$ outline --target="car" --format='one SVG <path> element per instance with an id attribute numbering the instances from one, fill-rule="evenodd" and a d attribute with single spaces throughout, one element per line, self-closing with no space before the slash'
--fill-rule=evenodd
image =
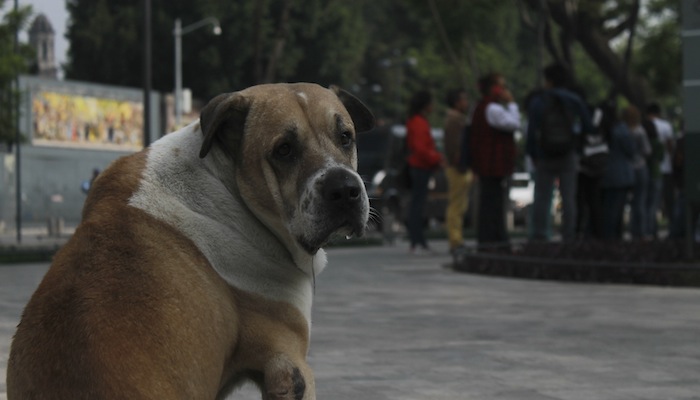
<path id="1" fill-rule="evenodd" d="M 534 201 L 534 182 L 531 178 L 530 173 L 524 172 L 517 172 L 512 175 L 509 189 L 510 207 L 509 211 L 512 215 L 514 225 L 525 225 L 529 219 L 528 214 L 531 207 Z"/>
<path id="2" fill-rule="evenodd" d="M 404 233 L 410 205 L 410 191 L 401 181 L 400 174 L 406 160 L 405 145 L 406 128 L 401 125 L 384 125 L 359 135 L 357 140 L 358 156 L 358 172 L 364 181 L 369 198 L 372 211 L 372 228 L 380 232 L 386 242 L 392 243 Z M 424 220 L 426 224 L 438 224 L 443 222 L 447 200 L 447 184 L 444 171 L 438 170 L 433 175 L 428 184 L 429 190 L 427 202 L 424 211 Z M 444 131 L 439 128 L 432 128 L 432 134 L 438 150 L 442 151 Z"/>

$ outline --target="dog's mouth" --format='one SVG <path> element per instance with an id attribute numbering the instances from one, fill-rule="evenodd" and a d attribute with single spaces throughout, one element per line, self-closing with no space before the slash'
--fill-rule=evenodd
<path id="1" fill-rule="evenodd" d="M 297 237 L 297 241 L 305 251 L 312 255 L 316 254 L 320 248 L 324 247 L 335 238 L 343 238 L 348 239 L 354 237 L 360 237 L 364 236 L 366 228 L 366 221 L 362 222 L 359 218 L 352 220 L 346 218 L 334 224 L 326 224 L 324 228 L 320 228 L 315 232 L 308 232 Z"/>

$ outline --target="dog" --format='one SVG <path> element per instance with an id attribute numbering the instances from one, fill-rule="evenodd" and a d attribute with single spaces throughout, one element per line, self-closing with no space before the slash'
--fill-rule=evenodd
<path id="1" fill-rule="evenodd" d="M 247 379 L 257 384 L 264 399 L 315 399 L 314 377 L 306 359 L 309 343 L 312 299 L 316 276 L 326 266 L 326 254 L 322 248 L 333 235 L 363 235 L 369 216 L 368 197 L 357 171 L 356 135 L 373 127 L 373 115 L 361 101 L 342 89 L 306 83 L 261 85 L 215 97 L 203 108 L 199 121 L 166 135 L 141 152 L 118 159 L 99 175 L 86 198 L 81 222 L 71 239 L 57 252 L 49 270 L 27 304 L 12 343 L 7 372 L 7 399 L 223 399 Z"/>

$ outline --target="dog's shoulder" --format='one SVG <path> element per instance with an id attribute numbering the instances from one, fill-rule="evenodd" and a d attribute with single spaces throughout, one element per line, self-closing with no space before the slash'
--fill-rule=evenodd
<path id="1" fill-rule="evenodd" d="M 123 206 L 127 204 L 130 197 L 138 190 L 146 164 L 149 150 L 147 149 L 140 152 L 117 159 L 95 179 L 91 186 L 83 208 L 83 220 L 98 208 L 113 208 Z"/>

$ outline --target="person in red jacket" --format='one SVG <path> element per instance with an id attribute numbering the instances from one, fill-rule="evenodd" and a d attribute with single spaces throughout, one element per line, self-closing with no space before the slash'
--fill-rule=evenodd
<path id="1" fill-rule="evenodd" d="M 437 151 L 431 132 L 431 128 L 427 118 L 433 108 L 432 95 L 427 91 L 419 91 L 412 96 L 409 105 L 409 117 L 406 123 L 406 142 L 409 155 L 407 159 L 410 168 L 411 180 L 411 200 L 407 226 L 410 240 L 410 250 L 413 254 L 430 251 L 424 233 L 423 215 L 428 193 L 428 182 L 433 172 L 444 164 L 441 153 Z"/>
<path id="2" fill-rule="evenodd" d="M 477 241 L 479 245 L 488 244 L 503 244 L 509 242 L 505 219 L 505 208 L 508 197 L 508 179 L 514 171 L 516 152 L 514 133 L 520 126 L 520 114 L 518 106 L 509 90 L 506 87 L 504 77 L 496 72 L 482 77 L 479 81 L 479 87 L 482 97 L 473 114 L 470 139 L 471 165 L 479 180 L 479 211 L 477 227 Z"/>

